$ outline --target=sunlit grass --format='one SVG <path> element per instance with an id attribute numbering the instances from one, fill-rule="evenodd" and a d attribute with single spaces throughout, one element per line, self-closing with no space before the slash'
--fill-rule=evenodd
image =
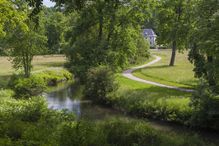
<path id="1" fill-rule="evenodd" d="M 169 50 L 166 50 L 152 51 L 152 54 L 162 57 L 162 59 L 158 62 L 154 64 L 149 67 L 135 71 L 133 74 L 138 77 L 148 80 L 158 82 L 163 84 L 175 86 L 179 87 L 190 88 L 194 88 L 197 84 L 197 79 L 194 77 L 193 66 L 188 60 L 188 56 L 186 51 L 183 53 L 177 53 L 176 58 L 175 66 L 172 67 L 168 66 L 171 54 L 171 50 L 167 49 Z"/>
<path id="2" fill-rule="evenodd" d="M 49 67 L 63 67 L 63 66 L 66 61 L 66 59 L 64 55 L 45 55 L 43 56 L 38 56 L 34 57 L 32 64 L 33 65 L 33 69 L 34 71 L 39 70 L 45 69 Z M 11 62 L 10 62 L 8 57 L 0 57 L 0 88 L 6 86 L 9 80 L 11 75 L 14 73 L 20 72 L 15 70 L 14 70 L 12 66 Z"/>

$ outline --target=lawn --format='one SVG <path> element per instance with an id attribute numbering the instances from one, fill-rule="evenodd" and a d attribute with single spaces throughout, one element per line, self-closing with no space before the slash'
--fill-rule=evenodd
<path id="1" fill-rule="evenodd" d="M 142 83 L 128 79 L 118 74 L 117 76 L 117 80 L 120 86 L 116 96 L 115 96 L 110 99 L 114 106 L 119 109 L 125 112 L 141 117 L 150 117 L 158 119 L 162 119 L 168 121 L 172 121 L 182 123 L 187 122 L 185 121 L 189 119 L 191 112 L 191 108 L 189 107 L 190 99 L 190 98 L 192 94 L 171 89 L 168 89 L 147 84 Z"/>
<path id="2" fill-rule="evenodd" d="M 162 59 L 158 62 L 154 64 L 149 67 L 143 69 L 137 70 L 133 73 L 135 76 L 148 80 L 161 83 L 163 84 L 187 88 L 194 88 L 197 84 L 198 80 L 194 77 L 193 69 L 193 65 L 189 62 L 187 58 L 188 56 L 188 52 L 186 51 L 183 53 L 178 53 L 177 51 L 175 66 L 173 67 L 168 66 L 170 59 L 171 54 L 171 50 L 167 49 L 168 50 L 157 50 L 159 51 L 153 50 L 150 52 L 153 54 L 162 57 Z"/>
<path id="3" fill-rule="evenodd" d="M 162 120 L 177 122 L 184 124 L 188 122 L 191 117 L 192 111 L 191 107 L 189 106 L 192 93 L 190 93 L 159 87 L 152 85 L 142 83 L 125 78 L 121 74 L 117 74 L 117 80 L 120 86 L 116 96 L 111 99 L 111 101 L 115 107 L 119 109 L 139 117 L 150 117 Z M 148 68 L 138 70 L 133 74 L 141 78 L 165 84 L 170 85 L 187 88 L 193 88 L 197 84 L 197 80 L 193 77 L 194 75 L 192 71 L 193 65 L 188 62 L 186 57 L 188 53 L 181 54 L 177 53 L 176 64 L 173 68 L 168 66 L 171 50 L 162 50 L 158 51 L 152 50 L 152 54 L 162 57 L 162 60 Z M 154 57 L 150 57 L 149 61 L 154 59 Z"/>
<path id="4" fill-rule="evenodd" d="M 66 59 L 63 55 L 45 55 L 43 56 L 38 56 L 34 57 L 33 62 L 33 69 L 34 71 L 48 68 L 49 67 L 62 67 Z M 10 78 L 10 76 L 14 73 L 18 73 L 12 67 L 12 65 L 10 61 L 9 62 L 9 58 L 5 57 L 0 57 L 0 88 L 5 87 L 7 84 Z"/>

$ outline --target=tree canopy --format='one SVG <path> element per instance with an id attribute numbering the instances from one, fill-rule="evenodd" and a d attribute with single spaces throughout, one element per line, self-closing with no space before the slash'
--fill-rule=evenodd
<path id="1" fill-rule="evenodd" d="M 7 32 L 12 31 L 16 26 L 20 26 L 23 30 L 27 30 L 28 29 L 26 23 L 25 25 L 25 21 L 27 18 L 27 14 L 25 12 L 15 8 L 15 3 L 11 1 L 5 0 L 1 0 L 0 3 L 0 34 L 0 38 L 6 36 Z"/>
<path id="2" fill-rule="evenodd" d="M 141 3 L 134 1 L 123 1 L 115 0 L 109 1 L 99 0 L 97 1 L 90 1 L 85 3 L 81 2 L 81 4 L 77 8 L 73 7 L 71 8 L 77 11 L 77 17 L 72 18 L 78 22 L 70 28 L 72 28 L 69 32 L 67 36 L 70 42 L 70 48 L 67 53 L 72 69 L 76 75 L 82 74 L 87 71 L 90 67 L 94 67 L 102 64 L 105 65 L 110 65 L 114 69 L 122 68 L 126 66 L 129 62 L 133 58 L 137 55 L 138 47 L 141 39 L 141 43 L 147 43 L 142 39 L 141 29 L 141 25 L 148 16 L 146 12 L 147 12 L 147 1 L 142 1 Z M 141 55 L 147 55 L 147 48 L 143 48 L 144 50 Z M 69 9 L 71 5 L 66 4 L 68 9 Z"/>

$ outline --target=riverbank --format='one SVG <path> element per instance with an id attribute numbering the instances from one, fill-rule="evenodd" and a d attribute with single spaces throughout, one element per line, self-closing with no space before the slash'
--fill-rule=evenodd
<path id="1" fill-rule="evenodd" d="M 188 135 L 192 136 L 196 135 L 198 139 L 203 139 L 208 142 L 213 143 L 216 145 L 219 144 L 219 140 L 217 138 L 219 135 L 215 133 L 208 131 L 198 131 L 190 129 L 189 128 L 175 123 L 149 119 L 144 118 L 140 118 L 135 115 L 130 115 L 127 113 L 107 107 L 97 105 L 93 103 L 92 102 L 82 98 L 82 96 L 77 93 L 77 87 L 73 86 L 68 88 L 61 90 L 56 91 L 47 96 L 48 103 L 50 108 L 55 109 L 65 109 L 65 108 L 77 115 L 77 119 L 81 119 L 87 121 L 97 122 L 104 121 L 108 119 L 117 118 L 115 119 L 120 118 L 132 121 L 133 120 L 145 123 L 146 124 L 151 128 L 160 131 L 162 131 L 162 133 L 171 133 L 174 135 L 183 136 Z"/>

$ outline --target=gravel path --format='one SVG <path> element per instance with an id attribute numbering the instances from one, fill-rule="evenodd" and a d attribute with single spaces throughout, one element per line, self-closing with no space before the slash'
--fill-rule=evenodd
<path id="1" fill-rule="evenodd" d="M 123 76 L 132 80 L 144 83 L 153 85 L 165 88 L 174 89 L 179 91 L 188 92 L 193 92 L 195 91 L 191 89 L 187 89 L 173 86 L 166 85 L 151 81 L 150 81 L 136 77 L 137 76 L 132 75 L 132 72 L 139 69 L 148 67 L 149 66 L 161 60 L 161 57 L 157 56 L 154 56 L 155 58 L 156 59 L 144 65 L 139 66 L 135 67 L 132 68 L 127 70 L 122 73 Z"/>

